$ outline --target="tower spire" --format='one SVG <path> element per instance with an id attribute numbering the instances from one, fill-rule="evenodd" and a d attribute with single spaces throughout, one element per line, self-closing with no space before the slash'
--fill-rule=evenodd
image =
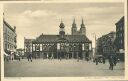
<path id="1" fill-rule="evenodd" d="M 83 27 L 85 27 L 83 18 L 82 17 L 82 22 L 81 27 L 85 28 Z"/>
<path id="2" fill-rule="evenodd" d="M 66 27 L 65 26 L 61 18 L 61 22 L 59 27 L 62 28 Z"/>
<path id="3" fill-rule="evenodd" d="M 72 27 L 75 27 L 76 28 L 75 18 L 74 17 Z"/>
<path id="4" fill-rule="evenodd" d="M 61 19 L 61 23 L 63 23 L 62 18 Z"/>
<path id="5" fill-rule="evenodd" d="M 73 20 L 72 27 L 72 31 L 71 29 L 72 35 L 76 35 L 77 33 L 77 27 L 75 21 L 75 17 Z"/>
<path id="6" fill-rule="evenodd" d="M 83 17 L 82 20 L 80 31 L 81 35 L 86 35 L 86 28 L 85 27 Z"/>
<path id="7" fill-rule="evenodd" d="M 75 19 L 74 17 L 73 24 L 75 24 Z"/>
<path id="8" fill-rule="evenodd" d="M 82 17 L 82 24 L 84 24 L 84 21 Z"/>

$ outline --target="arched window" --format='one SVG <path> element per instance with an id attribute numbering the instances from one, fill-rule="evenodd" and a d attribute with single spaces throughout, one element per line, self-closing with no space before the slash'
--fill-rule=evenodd
<path id="1" fill-rule="evenodd" d="M 42 44 L 40 44 L 40 51 L 42 51 Z"/>
<path id="2" fill-rule="evenodd" d="M 57 49 L 60 50 L 60 43 L 57 43 Z"/>
<path id="3" fill-rule="evenodd" d="M 35 44 L 33 44 L 33 51 L 35 51 Z"/>
<path id="4" fill-rule="evenodd" d="M 89 45 L 89 50 L 93 49 L 92 48 L 91 42 Z"/>
<path id="5" fill-rule="evenodd" d="M 82 50 L 85 50 L 85 44 L 82 44 Z"/>
<path id="6" fill-rule="evenodd" d="M 39 51 L 40 49 L 40 48 L 39 44 L 36 44 L 36 51 Z"/>

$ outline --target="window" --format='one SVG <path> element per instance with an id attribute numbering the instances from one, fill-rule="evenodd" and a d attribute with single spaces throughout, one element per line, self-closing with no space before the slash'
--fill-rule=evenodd
<path id="1" fill-rule="evenodd" d="M 14 47 L 12 45 L 12 51 Z"/>
<path id="2" fill-rule="evenodd" d="M 57 49 L 60 49 L 60 43 L 57 43 Z"/>
<path id="3" fill-rule="evenodd" d="M 122 44 L 122 40 L 120 40 L 121 45 Z"/>
<path id="4" fill-rule="evenodd" d="M 26 45 L 25 47 L 25 53 L 26 51 Z"/>
<path id="5" fill-rule="evenodd" d="M 121 32 L 123 29 L 122 25 L 120 28 Z"/>
<path id="6" fill-rule="evenodd" d="M 8 50 L 9 48 L 9 43 L 8 45 Z"/>
<path id="7" fill-rule="evenodd" d="M 122 33 L 120 33 L 120 37 L 122 37 Z"/>
<path id="8" fill-rule="evenodd" d="M 42 44 L 40 44 L 40 51 L 42 51 Z"/>
<path id="9" fill-rule="evenodd" d="M 7 44 L 5 44 L 5 49 L 7 49 Z"/>
<path id="10" fill-rule="evenodd" d="M 82 50 L 86 50 L 85 49 L 84 47 L 85 47 L 83 43 L 82 46 Z"/>

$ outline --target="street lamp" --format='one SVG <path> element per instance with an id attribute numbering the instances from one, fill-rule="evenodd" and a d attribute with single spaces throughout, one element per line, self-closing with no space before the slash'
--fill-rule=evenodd
<path id="1" fill-rule="evenodd" d="M 97 34 L 93 33 L 93 37 L 95 38 L 95 47 L 94 51 L 96 52 L 93 53 L 93 57 L 95 57 L 97 48 L 97 40 L 96 35 Z"/>

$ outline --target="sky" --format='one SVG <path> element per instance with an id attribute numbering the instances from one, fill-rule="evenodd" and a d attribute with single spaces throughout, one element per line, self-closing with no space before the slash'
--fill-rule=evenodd
<path id="1" fill-rule="evenodd" d="M 116 3 L 112 2 L 106 3 L 108 2 L 98 3 L 85 2 L 81 3 L 5 3 L 4 6 L 4 19 L 12 26 L 16 26 L 17 40 L 17 48 L 23 48 L 24 46 L 24 37 L 27 38 L 35 38 L 39 36 L 39 35 L 43 33 L 44 35 L 47 34 L 55 34 L 53 35 L 59 34 L 59 25 L 62 19 L 65 25 L 65 30 L 66 34 L 71 34 L 71 28 L 73 21 L 74 17 L 75 18 L 78 30 L 80 27 L 80 26 L 82 19 L 83 18 L 86 29 L 87 36 L 93 43 L 93 48 L 94 46 L 94 33 L 95 33 L 97 38 L 102 36 L 103 35 L 116 30 L 115 24 L 123 15 L 124 17 L 124 4 L 121 2 Z"/>

